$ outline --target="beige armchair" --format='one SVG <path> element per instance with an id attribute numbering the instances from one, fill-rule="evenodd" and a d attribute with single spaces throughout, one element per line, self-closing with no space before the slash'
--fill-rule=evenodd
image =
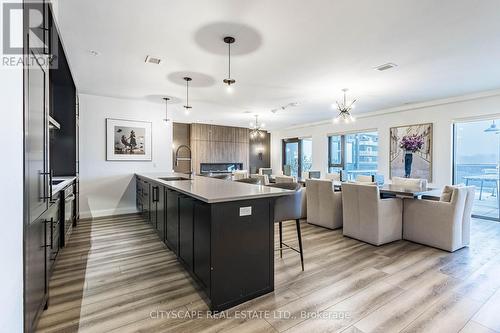
<path id="1" fill-rule="evenodd" d="M 373 178 L 372 176 L 362 175 L 357 175 L 355 179 L 356 182 L 363 183 L 369 183 L 373 184 L 374 183 Z"/>
<path id="2" fill-rule="evenodd" d="M 343 235 L 350 237 L 375 245 L 380 245 L 402 239 L 402 211 L 403 205 L 402 200 L 398 198 L 380 199 L 379 188 L 375 185 L 368 185 L 352 183 L 344 183 L 342 187 L 343 227 Z"/>
<path id="3" fill-rule="evenodd" d="M 233 180 L 239 180 L 243 179 L 248 178 L 248 171 L 246 170 L 237 170 L 233 172 Z"/>
<path id="4" fill-rule="evenodd" d="M 428 200 L 414 200 L 404 199 L 403 234 L 403 238 L 415 242 L 452 252 L 469 245 L 470 239 L 470 224 L 472 207 L 474 199 L 475 191 L 475 187 L 458 187 L 446 186 L 440 201 Z M 451 191 L 451 198 L 444 192 Z"/>
<path id="5" fill-rule="evenodd" d="M 336 229 L 342 227 L 342 191 L 335 192 L 331 180 L 306 179 L 307 199 L 307 222 L 313 224 L 332 229 Z"/>
<path id="6" fill-rule="evenodd" d="M 341 178 L 340 173 L 327 173 L 325 176 L 325 178 L 330 180 L 337 181 L 341 181 Z"/>
<path id="7" fill-rule="evenodd" d="M 255 178 L 259 179 L 261 185 L 266 185 L 266 186 L 270 184 L 268 175 L 266 174 L 253 174 L 249 176 L 251 177 L 249 178 Z"/>
<path id="8" fill-rule="evenodd" d="M 427 187 L 427 181 L 426 179 L 412 178 L 392 177 L 392 184 L 396 185 L 400 185 L 413 186 L 423 188 Z"/>
<path id="9" fill-rule="evenodd" d="M 296 182 L 296 181 L 295 177 L 291 176 L 290 176 L 280 175 L 282 176 L 277 176 L 275 177 L 276 183 L 291 183 Z"/>
<path id="10" fill-rule="evenodd" d="M 262 175 L 272 175 L 272 168 L 259 168 L 259 174 Z"/>

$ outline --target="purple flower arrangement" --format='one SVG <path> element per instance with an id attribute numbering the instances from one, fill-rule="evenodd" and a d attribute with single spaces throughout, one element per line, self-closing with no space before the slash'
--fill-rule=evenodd
<path id="1" fill-rule="evenodd" d="M 400 148 L 405 149 L 403 150 L 408 151 L 414 153 L 418 151 L 422 148 L 424 144 L 424 140 L 422 135 L 412 134 L 414 135 L 407 135 L 402 138 L 400 144 Z"/>

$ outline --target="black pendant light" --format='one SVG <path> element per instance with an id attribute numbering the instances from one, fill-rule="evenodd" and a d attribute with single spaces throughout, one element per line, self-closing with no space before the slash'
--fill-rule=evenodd
<path id="1" fill-rule="evenodd" d="M 230 94 L 231 93 L 233 89 L 231 85 L 235 84 L 235 80 L 231 78 L 231 44 L 235 43 L 235 38 L 230 36 L 226 36 L 223 40 L 228 46 L 228 78 L 224 79 L 223 81 L 227 86 L 227 90 Z"/>
<path id="2" fill-rule="evenodd" d="M 185 110 L 186 114 L 189 114 L 190 110 L 191 108 L 192 110 L 192 106 L 189 105 L 189 82 L 193 80 L 191 79 L 193 78 L 187 77 L 182 78 L 186 81 L 186 105 L 184 105 Z"/>
<path id="3" fill-rule="evenodd" d="M 167 122 L 171 121 L 170 120 L 168 117 L 168 101 L 171 99 L 167 97 L 164 97 L 163 99 L 165 102 L 165 117 L 164 121 Z"/>

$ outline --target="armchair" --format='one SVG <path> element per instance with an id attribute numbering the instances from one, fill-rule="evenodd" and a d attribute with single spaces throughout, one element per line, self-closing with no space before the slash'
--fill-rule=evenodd
<path id="1" fill-rule="evenodd" d="M 458 187 L 446 186 L 445 191 L 451 189 L 451 199 L 448 200 L 449 196 L 443 195 L 441 201 L 427 200 L 404 200 L 404 229 L 403 238 L 412 241 L 444 250 L 452 252 L 469 245 L 470 239 L 470 224 L 472 207 L 475 193 L 475 188 L 471 186 L 467 187 Z"/>

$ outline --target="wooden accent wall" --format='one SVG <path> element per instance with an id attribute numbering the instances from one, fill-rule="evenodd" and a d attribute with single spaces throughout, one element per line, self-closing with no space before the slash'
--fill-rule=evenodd
<path id="1" fill-rule="evenodd" d="M 198 174 L 200 171 L 200 163 L 231 163 L 229 162 L 243 163 L 243 169 L 249 169 L 249 129 L 245 128 L 232 127 L 204 124 L 191 124 L 191 142 L 193 170 Z"/>

